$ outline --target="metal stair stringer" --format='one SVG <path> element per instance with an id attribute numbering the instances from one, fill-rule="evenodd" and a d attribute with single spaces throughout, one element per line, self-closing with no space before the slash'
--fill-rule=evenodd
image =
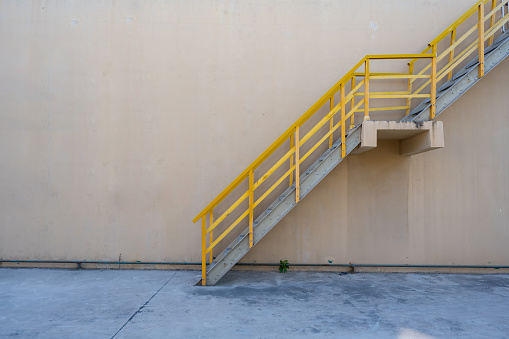
<path id="1" fill-rule="evenodd" d="M 270 206 L 254 221 L 253 232 L 253 243 L 255 244 L 259 241 L 288 213 L 297 205 L 296 200 L 295 185 L 292 185 Z M 249 230 L 247 227 L 236 240 L 235 240 L 208 266 L 206 274 L 206 285 L 213 285 L 237 263 L 243 256 L 249 252 Z M 302 199 L 342 161 L 340 139 L 312 165 L 302 174 L 300 182 L 300 199 Z M 346 156 L 360 144 L 362 124 L 350 130 L 345 142 Z M 202 284 L 200 280 L 197 284 Z"/>
<path id="2" fill-rule="evenodd" d="M 454 74 L 451 80 L 448 81 L 437 90 L 436 111 L 435 118 L 441 113 L 468 90 L 480 80 L 478 68 L 479 64 L 477 56 L 462 69 Z M 486 49 L 485 56 L 485 75 L 492 70 L 509 55 L 509 30 L 494 42 L 491 46 Z M 407 123 L 408 121 L 419 122 L 428 121 L 430 116 L 430 101 L 429 99 L 418 105 L 409 115 L 400 120 Z"/>

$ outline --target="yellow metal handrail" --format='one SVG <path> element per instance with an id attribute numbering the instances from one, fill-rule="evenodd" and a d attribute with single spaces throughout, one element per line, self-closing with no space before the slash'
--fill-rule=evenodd
<path id="1" fill-rule="evenodd" d="M 275 141 L 193 219 L 194 223 L 202 218 L 202 284 L 206 285 L 206 257 L 209 253 L 210 264 L 213 260 L 213 250 L 244 218 L 248 217 L 249 227 L 249 246 L 253 247 L 253 229 L 254 209 L 288 177 L 290 186 L 295 185 L 297 203 L 300 199 L 300 165 L 314 153 L 318 147 L 329 139 L 328 148 L 332 147 L 334 132 L 340 128 L 341 156 L 345 158 L 346 125 L 349 120 L 349 130 L 355 126 L 354 116 L 356 112 L 364 112 L 364 120 L 370 120 L 369 113 L 377 111 L 404 110 L 409 115 L 412 98 L 431 99 L 430 119 L 435 118 L 436 94 L 437 83 L 447 74 L 449 79 L 454 68 L 466 59 L 475 49 L 479 49 L 479 73 L 481 77 L 484 73 L 484 43 L 478 44 L 479 41 L 492 43 L 494 33 L 509 20 L 509 15 L 503 17 L 495 24 L 495 12 L 509 0 L 504 0 L 497 6 L 495 0 L 480 0 L 471 8 L 429 44 L 422 54 L 366 55 Z M 370 60 L 387 60 L 410 59 L 408 73 L 384 73 L 370 72 Z M 406 80 L 407 91 L 370 92 L 370 82 L 377 80 Z M 291 148 L 280 158 L 255 182 L 254 171 L 289 139 Z M 247 179 L 249 188 L 242 194 L 220 215 L 214 221 L 214 209 Z M 254 192 L 287 161 L 291 161 L 288 170 L 255 200 Z M 247 199 L 248 207 L 244 212 L 214 239 L 213 231 Z M 328 113 L 315 124 L 307 133 L 302 136 L 302 126 L 324 106 L 328 101 L 330 105 Z M 379 107 L 370 108 L 370 99 L 406 99 L 406 106 Z M 476 13 L 478 13 L 477 24 L 456 41 L 456 32 L 459 26 Z M 301 157 L 300 151 L 301 147 L 328 123 L 329 130 Z M 478 38 L 461 52 L 454 56 L 455 49 L 476 30 L 480 33 Z M 438 43 L 451 34 L 450 46 L 438 55 Z M 420 59 L 429 60 L 418 74 L 413 74 L 415 62 Z M 437 63 L 449 54 L 449 62 L 441 69 L 437 71 Z M 420 80 L 426 81 L 416 91 L 412 92 L 413 83 Z M 492 2 L 491 10 L 485 17 L 484 6 L 488 1 Z M 333 117 L 340 113 L 340 120 L 335 125 Z M 490 18 L 490 28 L 485 31 L 484 24 Z M 339 92 L 340 98 L 339 103 L 335 104 L 334 99 Z M 208 248 L 206 234 L 210 234 Z M 346 92 L 346 88 L 350 82 L 350 91 Z M 207 216 L 209 214 L 209 227 L 207 228 Z M 429 91 L 421 93 L 429 85 Z M 350 105 L 348 113 L 346 107 L 349 101 Z M 359 71 L 364 65 L 364 73 Z M 355 102 L 360 95 L 360 100 Z M 361 78 L 360 82 L 355 80 Z"/>

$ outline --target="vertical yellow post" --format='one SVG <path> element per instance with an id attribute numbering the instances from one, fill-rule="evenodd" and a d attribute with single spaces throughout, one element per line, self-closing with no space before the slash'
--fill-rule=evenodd
<path id="1" fill-rule="evenodd" d="M 209 227 L 212 227 L 213 223 L 213 210 L 211 210 L 210 215 L 210 223 Z M 210 250 L 209 263 L 211 263 L 213 262 L 213 249 Z M 211 229 L 210 234 L 209 244 L 212 244 L 213 242 L 213 232 Z"/>
<path id="2" fill-rule="evenodd" d="M 492 28 L 495 23 L 495 14 L 494 12 L 491 16 L 490 21 L 490 28 Z M 496 8 L 496 6 L 497 0 L 492 0 L 491 12 L 492 11 Z M 493 43 L 494 35 L 492 35 L 489 39 L 489 45 L 492 45 Z"/>
<path id="3" fill-rule="evenodd" d="M 289 187 L 291 187 L 293 183 L 293 171 L 291 171 L 289 177 Z M 290 137 L 290 147 L 291 149 L 294 145 L 294 137 L 293 133 Z M 294 167 L 293 166 L 294 157 L 293 153 L 290 157 L 290 168 Z"/>
<path id="4" fill-rule="evenodd" d="M 364 86 L 365 90 L 364 103 L 364 108 L 365 112 L 364 117 L 364 121 L 370 120 L 369 113 L 369 60 L 368 58 L 365 62 L 365 75 L 364 82 L 365 80 Z"/>
<path id="5" fill-rule="evenodd" d="M 407 116 L 410 112 L 411 102 L 411 98 L 407 98 L 406 103 L 407 108 L 406 110 L 406 114 Z M 408 93 L 408 94 L 412 94 L 412 84 L 411 79 L 408 79 L 407 89 Z M 413 75 L 413 63 L 412 63 L 410 64 L 409 65 L 409 75 Z"/>
<path id="6" fill-rule="evenodd" d="M 451 31 L 450 46 L 451 46 L 455 43 L 456 33 L 456 29 L 453 29 L 452 33 Z M 454 58 L 454 48 L 450 51 L 449 56 L 449 63 L 451 63 Z M 452 74 L 453 70 L 452 68 L 448 74 L 447 80 L 449 80 L 452 78 Z"/>
<path id="7" fill-rule="evenodd" d="M 206 286 L 206 225 L 205 214 L 202 218 L 202 286 Z"/>
<path id="8" fill-rule="evenodd" d="M 341 94 L 341 146 L 341 155 L 343 159 L 346 155 L 346 150 L 345 143 L 346 139 L 345 132 L 345 123 L 346 125 L 345 116 L 345 94 L 344 83 L 342 83 L 340 88 Z"/>
<path id="9" fill-rule="evenodd" d="M 334 106 L 334 96 L 331 96 L 330 101 L 330 108 L 329 112 L 333 110 Z M 329 130 L 330 132 L 333 128 L 333 117 L 332 115 L 329 121 Z M 331 148 L 333 144 L 333 135 L 331 134 L 329 138 L 329 148 Z"/>
<path id="10" fill-rule="evenodd" d="M 299 152 L 300 144 L 299 131 L 299 127 L 297 124 L 295 131 L 295 173 L 296 193 L 296 203 L 298 203 L 300 199 L 300 159 Z"/>
<path id="11" fill-rule="evenodd" d="M 355 127 L 355 119 L 354 121 L 355 116 L 355 112 L 353 112 L 350 119 L 350 124 L 349 129 L 351 129 Z M 355 87 L 356 86 L 355 75 L 352 77 L 351 84 L 351 89 L 352 91 Z M 353 110 L 355 106 L 355 95 L 353 95 L 351 101 L 351 110 Z"/>
<path id="12" fill-rule="evenodd" d="M 479 39 L 478 43 L 479 51 L 479 77 L 482 77 L 484 74 L 484 3 L 481 3 L 478 8 L 478 19 L 479 17 L 478 23 Z"/>
<path id="13" fill-rule="evenodd" d="M 437 50 L 437 45 L 436 43 L 432 46 L 432 50 L 433 58 L 432 56 L 431 83 L 431 91 L 430 95 L 431 99 L 430 118 L 431 121 L 435 118 L 436 102 L 436 84 L 437 56 L 436 58 Z"/>
<path id="14" fill-rule="evenodd" d="M 251 248 L 253 245 L 253 184 L 254 180 L 253 176 L 253 170 L 252 168 L 249 172 L 249 247 Z"/>

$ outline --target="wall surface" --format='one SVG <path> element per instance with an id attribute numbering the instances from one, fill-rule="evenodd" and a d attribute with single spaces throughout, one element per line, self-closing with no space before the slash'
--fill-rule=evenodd
<path id="1" fill-rule="evenodd" d="M 0 259 L 199 262 L 201 227 L 191 223 L 192 218 L 365 54 L 416 53 L 475 2 L 465 0 L 258 1 L 206 1 L 8 0 L 0 2 L 0 251 Z M 507 59 L 443 114 L 446 148 L 410 157 L 398 156 L 397 142 L 380 142 L 377 149 L 347 158 L 242 260 L 246 262 L 272 263 L 284 258 L 293 263 L 422 264 L 509 265 L 509 116 L 507 98 L 509 63 Z"/>

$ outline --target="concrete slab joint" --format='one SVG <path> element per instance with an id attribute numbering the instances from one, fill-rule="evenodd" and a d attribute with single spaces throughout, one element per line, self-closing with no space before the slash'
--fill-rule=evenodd
<path id="1" fill-rule="evenodd" d="M 361 127 L 361 143 L 351 154 L 359 154 L 377 147 L 377 140 L 399 140 L 400 144 L 400 154 L 409 156 L 445 147 L 443 124 L 441 121 L 427 121 L 419 123 L 411 122 L 381 121 L 364 121 Z"/>

